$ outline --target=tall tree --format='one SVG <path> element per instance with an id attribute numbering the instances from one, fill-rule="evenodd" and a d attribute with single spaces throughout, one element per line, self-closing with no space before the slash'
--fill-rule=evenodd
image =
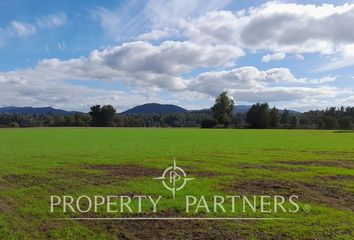
<path id="1" fill-rule="evenodd" d="M 341 117 L 338 122 L 341 129 L 350 129 L 350 128 L 352 124 L 353 120 L 351 116 L 343 116 L 345 117 Z"/>
<path id="2" fill-rule="evenodd" d="M 268 126 L 268 117 L 269 119 L 268 111 L 269 107 L 267 103 L 259 103 L 252 105 L 252 106 L 246 115 L 246 120 L 248 124 L 249 124 L 251 128 L 267 128 Z"/>
<path id="3" fill-rule="evenodd" d="M 234 112 L 234 101 L 227 94 L 227 92 L 223 92 L 216 98 L 214 106 L 211 108 L 213 115 L 213 116 L 220 124 L 224 124 L 225 127 L 227 127 L 231 120 L 233 116 Z"/>
<path id="4" fill-rule="evenodd" d="M 279 118 L 279 113 L 278 108 L 277 110 L 274 106 L 269 112 L 269 127 L 272 128 L 276 128 L 278 126 Z"/>
<path id="5" fill-rule="evenodd" d="M 337 122 L 336 118 L 335 118 L 331 116 L 325 116 L 322 118 L 324 123 L 324 128 L 327 129 L 334 129 L 336 127 L 337 123 Z"/>
<path id="6" fill-rule="evenodd" d="M 106 105 L 102 107 L 101 112 L 103 126 L 111 126 L 112 124 L 113 119 L 116 113 L 116 109 L 111 105 Z"/>
<path id="7" fill-rule="evenodd" d="M 100 105 L 96 105 L 91 107 L 91 111 L 88 113 L 90 114 L 92 118 L 92 122 L 93 126 L 101 127 L 105 127 L 113 125 L 112 124 L 113 119 L 116 113 L 116 109 L 112 106 L 110 105 L 106 105 L 101 108 L 101 106 Z"/>
<path id="8" fill-rule="evenodd" d="M 286 109 L 285 108 L 281 116 L 280 120 L 280 124 L 287 124 L 289 121 L 289 111 Z"/>
<path id="9" fill-rule="evenodd" d="M 297 128 L 299 123 L 299 120 L 297 116 L 295 115 L 293 115 L 290 119 L 290 121 L 292 128 Z"/>
<path id="10" fill-rule="evenodd" d="M 92 110 L 88 113 L 91 115 L 92 119 L 92 125 L 95 126 L 100 126 L 102 122 L 101 117 L 101 107 L 100 105 L 96 105 L 89 108 Z"/>

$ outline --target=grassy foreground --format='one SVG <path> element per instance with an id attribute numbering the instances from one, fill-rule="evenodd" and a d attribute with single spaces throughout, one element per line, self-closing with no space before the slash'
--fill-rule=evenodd
<path id="1" fill-rule="evenodd" d="M 76 128 L 54 129 L 0 129 L 0 239 L 139 239 L 144 238 L 205 239 L 354 239 L 354 132 L 290 130 L 234 130 L 174 129 L 103 129 Z M 286 195 L 297 194 L 302 203 L 311 205 L 311 212 L 301 211 L 295 214 L 282 214 L 287 220 L 261 221 L 176 221 L 79 221 L 56 219 L 65 216 L 61 212 L 50 213 L 49 199 L 51 195 L 94 195 L 97 194 L 105 195 L 114 194 L 138 194 L 161 195 L 167 199 L 161 203 L 163 208 L 159 214 L 163 216 L 184 216 L 182 201 L 186 194 L 211 196 L 217 194 L 237 194 L 250 195 L 255 194 Z M 177 193 L 176 201 L 172 201 L 171 193 L 164 189 L 159 181 L 152 179 L 161 175 L 162 171 L 170 165 L 175 157 L 178 165 L 184 168 L 189 176 L 195 177 L 183 190 Z M 104 216 L 104 213 L 89 213 L 85 214 L 69 214 L 69 216 L 91 217 Z M 247 217 L 252 215 L 237 215 Z"/>

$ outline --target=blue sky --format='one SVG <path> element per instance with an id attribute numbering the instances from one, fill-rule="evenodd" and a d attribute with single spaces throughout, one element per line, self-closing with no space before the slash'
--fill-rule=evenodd
<path id="1" fill-rule="evenodd" d="M 0 106 L 51 106 L 64 109 L 86 111 L 94 104 L 113 104 L 119 111 L 147 102 L 173 103 L 189 109 L 205 108 L 212 105 L 215 97 L 221 91 L 228 91 L 238 104 L 251 104 L 257 102 L 268 102 L 272 105 L 303 111 L 311 109 L 354 104 L 354 6 L 353 1 L 337 1 L 333 4 L 325 1 L 247 1 L 213 0 L 206 2 L 201 0 L 100 1 L 41 1 L 2 0 L 0 6 Z"/>

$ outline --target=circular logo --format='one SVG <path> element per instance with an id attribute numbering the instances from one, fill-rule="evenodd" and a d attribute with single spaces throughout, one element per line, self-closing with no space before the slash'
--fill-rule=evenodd
<path id="1" fill-rule="evenodd" d="M 194 179 L 195 178 L 188 178 L 185 172 L 182 168 L 177 166 L 174 158 L 173 166 L 168 167 L 163 173 L 161 177 L 155 178 L 153 179 L 161 180 L 164 186 L 167 190 L 172 191 L 173 197 L 173 199 L 175 199 L 176 191 L 178 191 L 184 188 L 187 182 Z"/>

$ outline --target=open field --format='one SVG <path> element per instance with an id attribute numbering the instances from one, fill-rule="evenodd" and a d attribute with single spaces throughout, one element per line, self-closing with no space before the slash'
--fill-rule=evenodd
<path id="1" fill-rule="evenodd" d="M 202 239 L 354 239 L 354 133 L 336 131 L 276 130 L 236 130 L 171 129 L 136 129 L 55 128 L 51 129 L 0 129 L 0 239 L 149 239 L 153 238 Z M 228 194 L 257 195 L 263 194 L 288 196 L 294 194 L 299 195 L 301 206 L 307 204 L 311 206 L 310 212 L 301 211 L 294 213 L 263 214 L 267 217 L 287 217 L 283 220 L 215 220 L 211 222 L 206 220 L 120 221 L 107 220 L 101 221 L 56 219 L 66 217 L 106 217 L 105 213 L 72 213 L 50 212 L 50 195 L 87 195 L 92 196 L 97 194 L 106 195 L 114 194 L 137 195 L 163 195 L 163 199 L 157 216 L 183 217 L 187 214 L 182 211 L 184 195 L 203 195 L 207 196 Z M 178 193 L 174 202 L 170 192 L 163 188 L 161 182 L 152 178 L 160 176 L 164 169 L 171 165 L 173 157 L 177 159 L 177 164 L 185 169 L 189 177 L 195 177 Z M 232 216 L 232 213 L 198 213 L 198 216 Z M 237 217 L 260 217 L 249 213 L 239 213 Z M 142 213 L 138 216 L 151 215 Z"/>

